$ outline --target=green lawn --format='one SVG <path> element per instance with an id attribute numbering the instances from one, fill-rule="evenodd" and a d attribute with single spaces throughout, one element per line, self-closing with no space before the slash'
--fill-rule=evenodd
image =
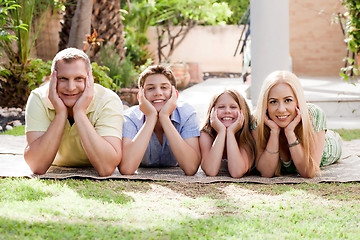
<path id="1" fill-rule="evenodd" d="M 337 184 L 318 184 L 276 185 L 220 183 L 212 184 L 189 184 L 158 182 L 120 181 L 65 180 L 61 181 L 13 178 L 0 179 L 1 196 L 0 221 L 0 239 L 200 239 L 356 239 L 360 234 L 360 183 Z"/>

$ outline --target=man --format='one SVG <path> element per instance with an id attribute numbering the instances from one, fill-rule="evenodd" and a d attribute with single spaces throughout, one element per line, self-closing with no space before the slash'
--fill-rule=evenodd
<path id="1" fill-rule="evenodd" d="M 67 48 L 56 55 L 52 63 L 50 83 L 33 90 L 28 100 L 25 114 L 26 124 L 26 135 L 27 145 L 23 156 L 31 169 L 36 174 L 43 174 L 53 165 L 74 167 L 93 166 L 100 176 L 108 176 L 112 174 L 122 158 L 121 141 L 122 137 L 123 107 L 120 98 L 112 91 L 94 83 L 90 61 L 88 57 L 83 51 L 73 48 Z"/>

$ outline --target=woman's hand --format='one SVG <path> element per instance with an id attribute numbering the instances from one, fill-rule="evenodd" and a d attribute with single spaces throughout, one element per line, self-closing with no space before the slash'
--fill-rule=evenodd
<path id="1" fill-rule="evenodd" d="M 280 132 L 280 128 L 276 123 L 276 122 L 270 119 L 267 114 L 265 114 L 265 118 L 264 121 L 265 125 L 267 125 L 270 129 L 271 131 L 275 133 L 279 133 Z"/>
<path id="2" fill-rule="evenodd" d="M 295 117 L 292 122 L 289 123 L 289 124 L 284 130 L 285 135 L 288 136 L 288 134 L 294 133 L 294 131 L 296 127 L 300 122 L 302 118 L 301 117 L 301 113 L 298 107 L 297 106 L 296 111 L 297 115 Z"/>

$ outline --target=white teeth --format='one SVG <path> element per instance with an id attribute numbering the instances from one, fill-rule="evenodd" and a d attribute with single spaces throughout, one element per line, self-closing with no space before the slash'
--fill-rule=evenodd
<path id="1" fill-rule="evenodd" d="M 155 100 L 152 102 L 157 103 L 163 102 L 163 100 Z"/>
<path id="2" fill-rule="evenodd" d="M 287 116 L 279 116 L 276 118 L 283 119 L 287 118 Z"/>
<path id="3" fill-rule="evenodd" d="M 222 119 L 226 121 L 232 120 L 232 118 L 226 117 Z"/>

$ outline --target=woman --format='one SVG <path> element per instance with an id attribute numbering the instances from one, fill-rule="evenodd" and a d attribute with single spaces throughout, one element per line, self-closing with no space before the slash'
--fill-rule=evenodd
<path id="1" fill-rule="evenodd" d="M 255 115 L 256 123 L 252 132 L 257 146 L 257 154 L 255 165 L 258 171 L 265 177 L 279 176 L 283 172 L 298 172 L 302 177 L 313 178 L 320 170 L 320 166 L 324 166 L 329 165 L 335 162 L 340 158 L 342 150 L 340 136 L 336 133 L 326 129 L 326 120 L 324 112 L 317 106 L 313 104 L 306 103 L 303 90 L 299 80 L 293 73 L 286 71 L 275 71 L 268 76 L 263 83 Z"/>

